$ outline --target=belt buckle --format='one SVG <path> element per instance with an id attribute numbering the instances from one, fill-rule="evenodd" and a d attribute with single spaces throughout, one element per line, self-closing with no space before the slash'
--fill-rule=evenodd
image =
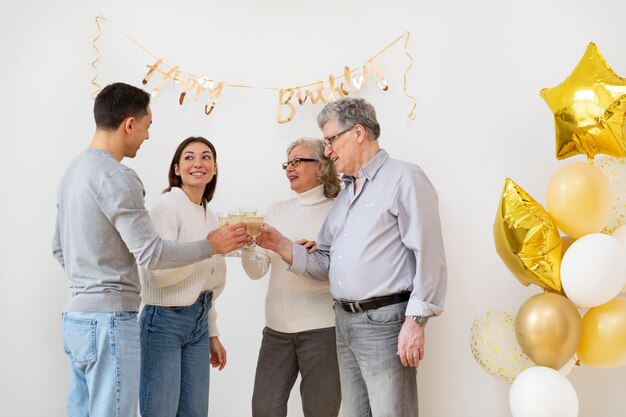
<path id="1" fill-rule="evenodd" d="M 363 312 L 363 310 L 358 301 L 353 301 L 355 302 L 348 302 L 350 309 L 352 313 Z"/>

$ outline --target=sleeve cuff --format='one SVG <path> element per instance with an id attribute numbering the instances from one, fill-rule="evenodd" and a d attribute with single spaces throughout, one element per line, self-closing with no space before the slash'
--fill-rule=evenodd
<path id="1" fill-rule="evenodd" d="M 287 270 L 295 274 L 300 276 L 304 274 L 306 269 L 307 251 L 305 247 L 294 242 L 292 244 L 292 263 Z"/>

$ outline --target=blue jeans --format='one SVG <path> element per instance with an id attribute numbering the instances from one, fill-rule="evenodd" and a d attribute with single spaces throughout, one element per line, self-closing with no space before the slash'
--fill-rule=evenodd
<path id="1" fill-rule="evenodd" d="M 146 305 L 140 314 L 141 340 L 141 363 L 140 408 L 142 417 L 207 417 L 208 411 L 210 357 L 208 319 L 208 314 L 211 307 L 212 292 L 203 292 L 193 305 L 181 307 L 166 307 Z"/>
<path id="2" fill-rule="evenodd" d="M 137 415 L 140 354 L 139 331 L 136 312 L 63 312 L 62 317 L 62 336 L 65 351 L 70 360 L 71 370 L 67 402 L 67 417 L 128 417 Z"/>
<path id="3" fill-rule="evenodd" d="M 252 403 L 252 417 L 286 417 L 288 400 L 299 371 L 302 377 L 300 387 L 304 417 L 336 417 L 339 411 L 341 399 L 334 327 L 304 331 L 295 333 L 284 333 L 265 327 L 257 364 Z"/>
<path id="4" fill-rule="evenodd" d="M 346 312 L 335 303 L 337 349 L 340 372 L 343 412 L 343 417 L 418 417 L 416 369 L 403 366 L 397 354 L 398 335 L 404 321 L 407 301 L 359 313 Z"/>

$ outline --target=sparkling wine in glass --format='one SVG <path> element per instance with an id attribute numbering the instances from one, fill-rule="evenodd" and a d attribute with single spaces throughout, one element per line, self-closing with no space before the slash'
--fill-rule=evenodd
<path id="1" fill-rule="evenodd" d="M 229 217 L 227 212 L 223 211 L 218 211 L 220 212 L 217 212 L 218 223 L 220 227 L 225 225 L 225 224 L 229 222 Z"/>
<path id="2" fill-rule="evenodd" d="M 253 251 L 256 245 L 256 237 L 260 235 L 264 217 L 262 215 L 253 215 L 246 215 L 247 232 L 252 238 L 252 243 L 250 247 Z M 255 250 L 250 259 L 257 259 Z"/>
<path id="3" fill-rule="evenodd" d="M 257 208 L 251 207 L 239 207 L 239 214 L 246 216 L 255 215 L 257 212 Z"/>
<path id="4" fill-rule="evenodd" d="M 241 223 L 246 221 L 245 220 L 246 216 L 240 213 L 239 211 L 235 210 L 230 210 L 226 213 L 228 213 L 228 220 L 229 224 L 233 225 L 237 223 Z M 226 256 L 233 257 L 237 257 L 241 256 L 241 252 L 239 250 L 235 250 L 226 255 Z"/>
<path id="5" fill-rule="evenodd" d="M 253 242 L 255 241 L 256 237 L 260 235 L 261 231 L 261 227 L 263 223 L 263 215 L 247 215 L 246 217 L 247 231 L 250 236 L 253 237 Z"/>
<path id="6" fill-rule="evenodd" d="M 228 220 L 231 225 L 238 223 L 245 222 L 246 215 L 242 214 L 237 211 L 228 211 Z"/>

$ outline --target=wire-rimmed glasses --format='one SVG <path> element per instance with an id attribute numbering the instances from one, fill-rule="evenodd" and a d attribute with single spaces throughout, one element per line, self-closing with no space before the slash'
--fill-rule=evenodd
<path id="1" fill-rule="evenodd" d="M 282 168 L 285 170 L 291 165 L 294 169 L 298 167 L 302 162 L 318 162 L 318 159 L 308 158 L 297 157 L 289 161 L 282 163 Z"/>

